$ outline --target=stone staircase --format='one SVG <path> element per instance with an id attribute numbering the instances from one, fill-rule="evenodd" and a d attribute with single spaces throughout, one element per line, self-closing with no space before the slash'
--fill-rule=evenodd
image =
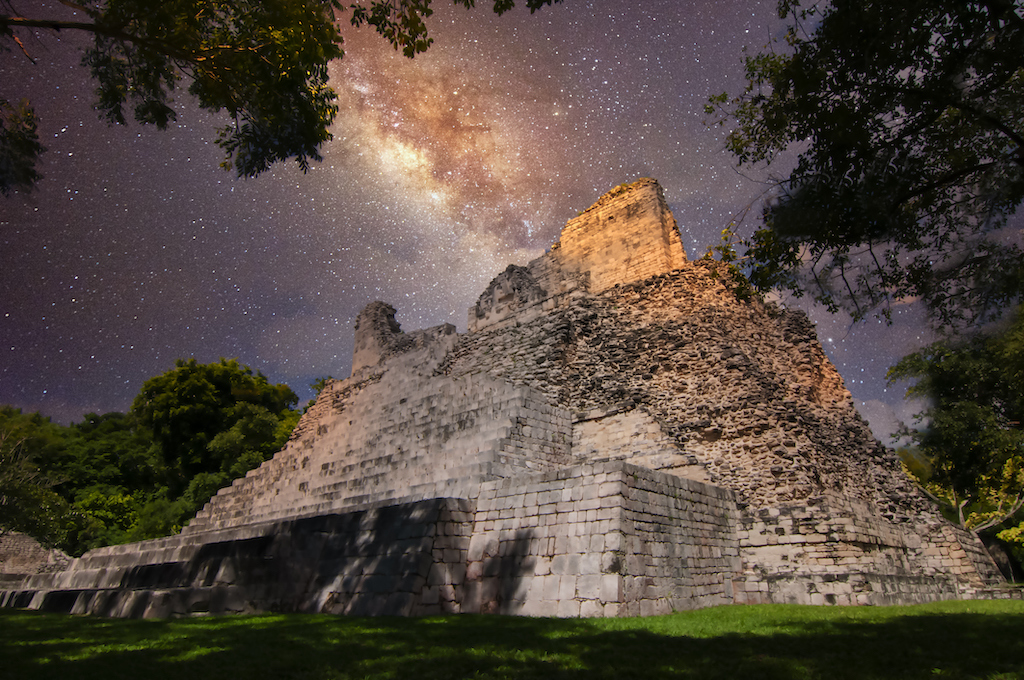
<path id="1" fill-rule="evenodd" d="M 571 412 L 553 406 L 536 390 L 478 374 L 452 378 L 433 376 L 396 376 L 403 384 L 399 390 L 387 374 L 382 380 L 352 395 L 329 417 L 321 419 L 315 450 L 303 439 L 292 440 L 280 454 L 218 493 L 184 530 L 186 534 L 249 524 L 344 511 L 351 507 L 404 498 L 465 497 L 482 482 L 522 472 L 541 472 L 561 468 L 571 463 Z M 346 387 L 344 380 L 334 388 L 339 392 Z"/>

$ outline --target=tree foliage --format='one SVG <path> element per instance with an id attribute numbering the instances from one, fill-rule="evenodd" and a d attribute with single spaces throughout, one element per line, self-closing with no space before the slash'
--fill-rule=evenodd
<path id="1" fill-rule="evenodd" d="M 24 414 L 18 409 L 0 405 L 0 531 L 19 530 L 74 554 L 103 545 L 163 536 L 178 531 L 219 489 L 265 461 L 283 446 L 301 415 L 293 408 L 298 399 L 286 385 L 271 384 L 265 377 L 232 359 L 209 364 L 179 360 L 174 368 L 145 382 L 129 413 L 87 414 L 81 422 L 62 427 L 37 413 Z"/>
<path id="2" fill-rule="evenodd" d="M 954 328 L 996 318 L 1024 291 L 1024 252 L 1002 229 L 1024 198 L 1024 16 L 1020 0 L 834 0 L 801 8 L 797 0 L 780 0 L 780 16 L 789 23 L 784 38 L 746 60 L 747 87 L 739 97 L 714 96 L 707 111 L 722 110 L 735 126 L 728 137 L 728 147 L 742 165 L 770 162 L 786 151 L 798 153 L 795 165 L 763 212 L 764 224 L 747 243 L 752 282 L 763 291 L 777 286 L 799 295 L 808 290 L 833 311 L 843 307 L 859 319 L 875 311 L 887 316 L 894 302 L 922 298 L 939 326 Z"/>
<path id="3" fill-rule="evenodd" d="M 363 0 L 346 5 L 340 0 L 134 0 L 60 0 L 86 19 L 77 21 L 22 16 L 15 6 L 17 0 L 7 0 L 0 8 L 0 52 L 13 44 L 32 59 L 20 36 L 25 30 L 86 31 L 94 40 L 81 59 L 96 82 L 96 107 L 110 123 L 125 123 L 130 114 L 137 122 L 164 128 L 176 118 L 172 94 L 182 82 L 203 109 L 226 112 L 232 122 L 218 129 L 218 145 L 226 152 L 225 167 L 233 168 L 239 176 L 257 176 L 279 160 L 295 159 L 304 172 L 312 161 L 320 161 L 322 145 L 332 137 L 329 128 L 337 111 L 335 94 L 328 85 L 328 63 L 343 56 L 339 17 L 349 11 L 352 25 L 369 25 L 409 57 L 427 49 L 431 43 L 424 19 L 432 14 L 431 0 Z M 34 165 L 42 149 L 36 138 L 32 110 L 0 101 L 0 191 L 31 187 L 39 178 Z M 500 14 L 514 6 L 513 0 L 494 0 L 494 11 Z M 531 11 L 561 0 L 526 0 Z M 452 0 L 457 5 L 473 7 L 476 0 Z"/>
<path id="4" fill-rule="evenodd" d="M 39 141 L 36 116 L 26 100 L 14 105 L 0 98 L 0 194 L 7 195 L 14 189 L 31 189 L 40 178 L 36 165 L 39 158 L 45 149 Z"/>
<path id="5" fill-rule="evenodd" d="M 954 508 L 963 524 L 979 530 L 998 525 L 1024 507 L 1024 324 L 1024 307 L 1019 307 L 1012 325 L 998 333 L 973 337 L 955 344 L 948 342 L 935 343 L 904 358 L 889 371 L 890 380 L 914 379 L 907 396 L 924 397 L 930 405 L 918 418 L 924 427 L 908 433 L 916 440 L 925 467 L 916 473 L 934 495 Z"/>
<path id="6" fill-rule="evenodd" d="M 114 412 L 100 415 L 92 413 L 85 415 L 82 421 L 70 425 L 60 455 L 52 455 L 48 467 L 60 470 L 60 474 L 77 488 L 127 489 L 149 489 L 158 486 L 166 473 L 165 464 L 152 453 L 152 437 L 148 430 L 139 426 L 135 418 L 127 414 Z"/>
<path id="7" fill-rule="evenodd" d="M 65 518 L 68 511 L 66 503 L 51 488 L 53 483 L 43 475 L 33 459 L 24 439 L 19 438 L 9 430 L 0 429 L 0 535 L 12 531 L 30 534 L 46 545 L 57 545 L 64 536 Z"/>
<path id="8" fill-rule="evenodd" d="M 174 470 L 182 481 L 203 473 L 228 472 L 240 456 L 248 452 L 264 455 L 272 453 L 284 442 L 278 440 L 278 425 L 282 419 L 294 423 L 291 414 L 298 398 L 286 384 L 270 384 L 266 377 L 233 359 L 206 364 L 192 360 L 177 360 L 174 369 L 146 381 L 132 405 L 131 414 L 143 426 L 149 430 L 165 464 Z"/>
<path id="9" fill-rule="evenodd" d="M 428 35 L 428 31 L 424 19 L 432 15 L 431 0 L 376 0 L 368 4 L 362 3 L 354 3 L 349 6 L 352 12 L 351 23 L 355 26 L 370 25 L 396 49 L 402 51 L 404 55 L 410 58 L 427 50 L 433 41 Z M 494 0 L 493 11 L 500 16 L 515 6 L 514 0 Z M 526 4 L 531 13 L 562 0 L 526 0 Z M 453 4 L 473 8 L 477 0 L 452 0 Z"/>

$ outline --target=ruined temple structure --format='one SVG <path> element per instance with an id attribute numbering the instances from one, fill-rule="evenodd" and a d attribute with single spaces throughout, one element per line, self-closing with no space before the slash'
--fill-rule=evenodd
<path id="1" fill-rule="evenodd" d="M 418 615 L 465 611 L 572 617 L 646 615 L 727 603 L 889 604 L 978 596 L 1001 579 L 976 536 L 949 524 L 904 475 L 895 456 L 874 439 L 804 314 L 738 299 L 727 271 L 712 261 L 687 262 L 677 226 L 656 181 L 646 179 L 616 188 L 568 224 L 550 251 L 525 266 L 511 265 L 494 279 L 469 313 L 467 334 L 450 325 L 403 333 L 389 304 L 374 301 L 358 316 L 351 378 L 330 383 L 304 416 L 284 450 L 216 495 L 179 536 L 90 551 L 61 573 L 37 575 L 2 596 L 7 605 L 124 616 L 165 616 L 207 612 L 291 611 Z"/>

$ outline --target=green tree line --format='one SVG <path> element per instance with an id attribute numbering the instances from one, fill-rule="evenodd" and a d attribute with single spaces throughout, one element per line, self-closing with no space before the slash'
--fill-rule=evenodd
<path id="1" fill-rule="evenodd" d="M 21 531 L 76 555 L 94 547 L 168 535 L 177 531 L 221 488 L 269 458 L 285 444 L 300 416 L 297 396 L 287 385 L 270 383 L 266 377 L 233 359 L 207 364 L 178 359 L 173 369 L 147 380 L 127 413 L 86 414 L 82 421 L 62 426 L 38 413 L 25 413 L 11 406 L 0 406 L 0 531 Z"/>

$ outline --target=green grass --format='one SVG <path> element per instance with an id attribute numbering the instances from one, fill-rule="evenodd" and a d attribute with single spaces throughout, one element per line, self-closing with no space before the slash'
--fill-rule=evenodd
<path id="1" fill-rule="evenodd" d="M 723 607 L 645 619 L 561 620 L 469 615 L 414 619 L 281 615 L 155 620 L 115 620 L 0 609 L 0 679 L 200 680 L 225 678 L 319 679 L 541 678 L 559 680 L 698 678 L 762 679 L 983 678 L 994 680 L 1024 679 L 1024 601 L 938 603 L 911 607 L 813 607 L 780 605 Z"/>

